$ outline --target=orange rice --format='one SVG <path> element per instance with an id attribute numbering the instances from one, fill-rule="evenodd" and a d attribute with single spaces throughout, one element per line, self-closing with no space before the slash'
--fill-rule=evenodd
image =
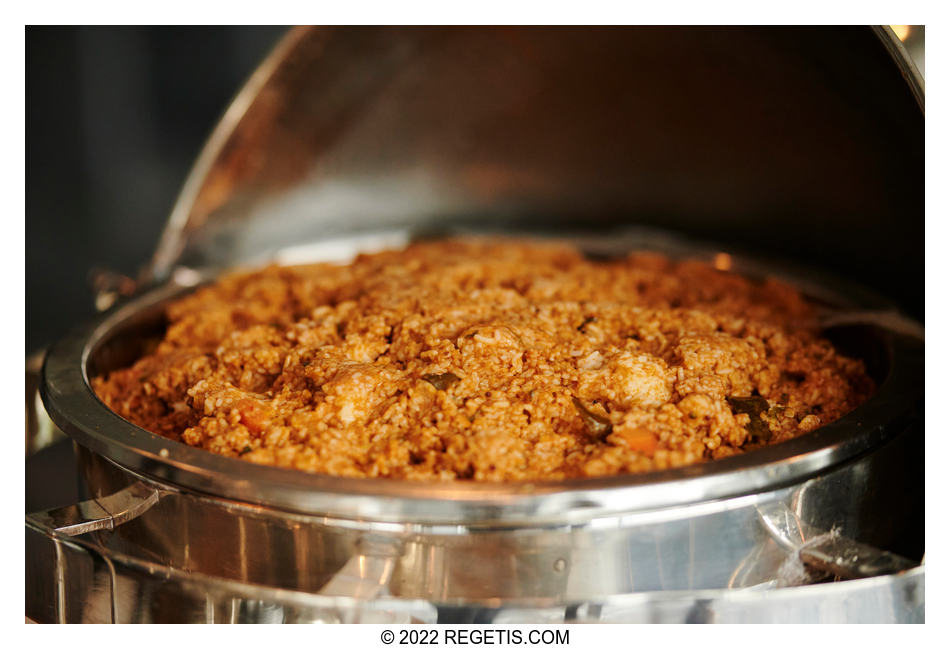
<path id="1" fill-rule="evenodd" d="M 92 380 L 99 398 L 124 418 L 159 435 L 219 454 L 259 463 L 343 476 L 378 476 L 404 479 L 501 481 L 601 476 L 674 467 L 727 456 L 794 437 L 841 417 L 868 397 L 873 387 L 860 362 L 841 356 L 818 334 L 813 309 L 795 290 L 775 280 L 754 281 L 696 261 L 675 262 L 654 254 L 637 254 L 607 262 L 590 261 L 568 245 L 504 240 L 448 240 L 413 244 L 406 249 L 361 256 L 349 265 L 319 264 L 265 269 L 228 275 L 167 306 L 168 330 L 155 349 L 131 366 Z"/>

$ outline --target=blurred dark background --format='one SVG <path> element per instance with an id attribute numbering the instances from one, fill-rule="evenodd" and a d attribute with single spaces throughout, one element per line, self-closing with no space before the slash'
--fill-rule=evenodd
<path id="1" fill-rule="evenodd" d="M 94 313 L 89 270 L 101 266 L 132 276 L 148 260 L 191 165 L 223 111 L 257 65 L 287 29 L 282 26 L 259 27 L 26 27 L 26 350 L 28 354 L 58 337 L 80 320 Z"/>

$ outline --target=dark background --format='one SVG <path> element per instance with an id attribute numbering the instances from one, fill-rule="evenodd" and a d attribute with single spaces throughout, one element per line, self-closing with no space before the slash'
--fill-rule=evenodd
<path id="1" fill-rule="evenodd" d="M 164 223 L 192 164 L 219 117 L 259 62 L 287 29 L 282 26 L 254 27 L 26 27 L 26 349 L 28 353 L 54 340 L 79 320 L 94 313 L 89 271 L 98 266 L 134 275 L 152 253 Z"/>

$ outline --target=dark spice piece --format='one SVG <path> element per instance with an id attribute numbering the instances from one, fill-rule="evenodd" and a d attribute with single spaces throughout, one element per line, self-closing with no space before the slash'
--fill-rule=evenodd
<path id="1" fill-rule="evenodd" d="M 746 430 L 750 433 L 750 441 L 757 443 L 769 442 L 771 432 L 766 421 L 761 417 L 762 413 L 768 412 L 770 407 L 768 401 L 760 396 L 751 396 L 749 397 L 727 397 L 727 401 L 735 414 L 744 413 L 751 418 Z"/>
<path id="2" fill-rule="evenodd" d="M 587 325 L 591 323 L 596 321 L 596 317 L 590 316 L 584 318 L 583 322 L 577 327 L 577 331 L 585 333 L 585 329 Z"/>
<path id="3" fill-rule="evenodd" d="M 609 419 L 590 410 L 579 400 L 575 397 L 572 398 L 573 403 L 588 431 L 593 437 L 602 440 L 608 436 L 612 431 L 612 424 Z"/>
<path id="4" fill-rule="evenodd" d="M 439 390 L 446 390 L 447 388 L 461 380 L 458 376 L 450 372 L 449 373 L 435 374 L 424 374 L 421 378 L 432 385 Z"/>

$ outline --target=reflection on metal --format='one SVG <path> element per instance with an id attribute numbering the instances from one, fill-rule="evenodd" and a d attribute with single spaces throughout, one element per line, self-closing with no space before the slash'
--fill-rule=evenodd
<path id="1" fill-rule="evenodd" d="M 841 579 L 857 579 L 875 576 L 893 574 L 915 568 L 917 564 L 903 557 L 859 543 L 836 534 L 829 533 L 818 537 L 804 545 L 799 551 L 799 555 L 805 564 L 825 571 Z"/>
<path id="2" fill-rule="evenodd" d="M 288 55 L 299 47 L 299 42 L 311 33 L 305 28 L 296 28 L 287 35 L 261 64 L 224 114 L 195 163 L 173 209 L 150 266 L 143 273 L 147 279 L 164 278 L 170 273 L 175 260 L 181 253 L 187 232 L 201 224 L 208 214 L 235 190 L 233 183 L 239 178 L 241 165 L 230 165 L 223 162 L 235 156 L 241 157 L 241 139 L 233 133 L 241 122 L 252 133 L 254 129 L 254 121 L 260 122 L 249 110 L 252 104 L 256 105 L 262 116 L 269 116 L 273 111 L 261 92 L 267 83 L 271 81 L 277 68 L 287 64 Z"/>
<path id="3" fill-rule="evenodd" d="M 857 579 L 892 574 L 916 568 L 917 564 L 905 558 L 844 537 L 835 529 L 823 531 L 805 523 L 783 503 L 773 503 L 756 508 L 763 524 L 772 537 L 789 556 L 789 561 L 784 562 L 779 575 L 779 585 L 798 585 L 808 579 L 804 566 L 814 569 L 822 576 L 831 575 L 839 579 Z"/>
<path id="4" fill-rule="evenodd" d="M 25 372 L 25 408 L 26 416 L 25 445 L 27 457 L 49 446 L 64 437 L 63 433 L 57 429 L 49 417 L 40 399 L 39 388 L 41 380 L 40 374 L 45 354 L 44 350 L 33 354 L 27 358 Z"/>
<path id="5" fill-rule="evenodd" d="M 137 283 L 134 279 L 111 270 L 103 268 L 95 268 L 90 272 L 89 280 L 94 296 L 94 303 L 97 311 L 103 312 L 110 308 L 119 300 L 133 295 L 137 289 Z"/>
<path id="6" fill-rule="evenodd" d="M 199 268 L 255 263 L 294 243 L 412 224 L 438 230 L 447 220 L 470 219 L 503 227 L 528 218 L 548 226 L 621 220 L 688 231 L 719 232 L 721 237 L 756 242 L 748 224 L 767 219 L 782 241 L 770 251 L 826 247 L 827 256 L 843 254 L 840 238 L 870 227 L 892 245 L 914 236 L 914 218 L 894 219 L 923 209 L 917 196 L 922 168 L 922 121 L 919 108 L 906 101 L 911 94 L 923 105 L 922 80 L 893 31 L 887 27 L 792 28 L 770 27 L 509 28 L 322 27 L 292 29 L 233 102 L 198 158 L 179 197 L 145 277 L 163 282 L 179 264 Z M 788 79 L 781 83 L 763 83 L 762 69 L 773 79 Z M 879 55 L 889 51 L 900 74 Z M 861 106 L 860 128 L 855 128 L 855 106 Z M 768 142 L 773 155 L 761 157 L 763 142 Z"/>
<path id="7" fill-rule="evenodd" d="M 301 592 L 181 570 L 106 549 L 82 536 L 67 540 L 27 525 L 27 582 L 45 579 L 50 570 L 37 570 L 29 560 L 49 548 L 54 552 L 58 594 L 44 601 L 36 589 L 27 589 L 26 615 L 37 622 L 160 622 L 169 623 L 380 622 L 492 621 L 498 623 L 577 622 L 693 622 L 716 623 L 757 622 L 924 622 L 924 568 L 917 568 L 895 575 L 789 588 L 759 588 L 675 590 L 596 595 L 588 598 L 556 601 L 546 598 L 502 598 L 464 603 L 385 595 L 370 600 L 349 595 Z"/>
<path id="8" fill-rule="evenodd" d="M 917 568 L 894 575 L 827 584 L 781 587 L 780 567 L 790 554 L 807 547 L 817 534 L 794 511 L 836 511 L 842 528 L 853 527 L 858 494 L 844 500 L 841 485 L 858 476 L 895 486 L 902 478 L 886 471 L 889 448 L 797 487 L 780 489 L 756 496 L 675 509 L 658 518 L 652 512 L 578 526 L 520 526 L 515 529 L 453 529 L 366 524 L 356 529 L 343 520 L 317 516 L 296 516 L 191 493 L 169 492 L 136 517 L 112 528 L 66 538 L 52 528 L 51 518 L 27 517 L 28 614 L 35 620 L 149 622 L 503 621 L 922 621 L 923 611 L 923 570 Z M 103 491 L 127 479 L 125 471 L 87 454 L 85 471 Z M 56 553 L 57 584 L 47 600 L 42 597 L 44 575 L 52 564 L 41 559 L 49 544 Z M 885 522 L 879 519 L 859 534 L 867 539 L 891 526 L 896 535 L 908 530 L 896 511 Z"/>
<path id="9" fill-rule="evenodd" d="M 55 554 L 54 576 L 56 585 L 56 622 L 62 624 L 67 623 L 66 614 L 66 601 L 65 590 L 67 579 L 65 572 L 63 552 L 63 545 L 54 539 L 53 541 Z"/>
<path id="10" fill-rule="evenodd" d="M 42 512 L 28 514 L 27 518 L 40 526 L 62 535 L 72 536 L 100 530 L 110 530 L 142 514 L 158 502 L 161 492 L 136 481 L 128 487 L 110 495 Z"/>
<path id="11" fill-rule="evenodd" d="M 384 537 L 377 538 L 367 535 L 360 539 L 356 554 L 351 557 L 340 571 L 336 574 L 318 592 L 324 595 L 352 597 L 359 599 L 375 599 L 387 591 L 396 562 L 402 553 L 402 544 L 397 540 Z"/>
<path id="12" fill-rule="evenodd" d="M 906 41 L 912 30 L 912 26 L 908 25 L 890 25 L 890 27 L 894 32 L 898 39 L 903 42 Z"/>
<path id="13" fill-rule="evenodd" d="M 909 51 L 891 28 L 887 26 L 873 26 L 872 28 L 885 46 L 907 82 L 921 110 L 924 111 L 924 81 L 921 68 L 914 59 Z"/>

